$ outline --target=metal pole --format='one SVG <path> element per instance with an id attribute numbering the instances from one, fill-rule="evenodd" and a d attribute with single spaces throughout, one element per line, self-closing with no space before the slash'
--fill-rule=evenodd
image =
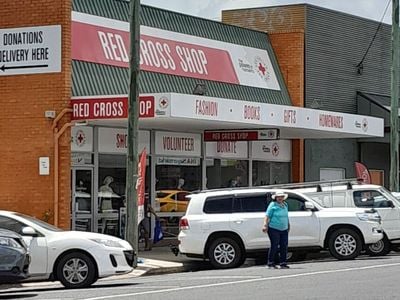
<path id="1" fill-rule="evenodd" d="M 392 0 L 392 51 L 391 82 L 391 112 L 390 149 L 391 160 L 390 171 L 390 187 L 391 191 L 399 191 L 399 139 L 398 122 L 399 78 L 399 0 Z"/>
<path id="2" fill-rule="evenodd" d="M 140 0 L 130 0 L 130 72 L 129 95 L 128 128 L 128 139 L 126 189 L 127 187 L 127 213 L 126 236 L 127 241 L 131 243 L 135 253 L 134 258 L 134 267 L 137 266 L 138 240 L 138 228 L 137 193 L 136 186 L 138 167 L 138 101 L 139 93 L 138 89 L 139 81 L 139 52 L 140 30 L 139 20 L 140 6 Z"/>

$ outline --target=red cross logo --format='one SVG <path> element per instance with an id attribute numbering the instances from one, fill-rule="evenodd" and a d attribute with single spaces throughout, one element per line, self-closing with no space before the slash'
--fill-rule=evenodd
<path id="1" fill-rule="evenodd" d="M 168 99 L 167 99 L 164 97 L 162 97 L 159 102 L 159 104 L 160 108 L 165 109 L 168 105 Z"/>
<path id="2" fill-rule="evenodd" d="M 264 75 L 265 75 L 266 69 L 261 63 L 260 61 L 258 68 L 260 72 Z"/>
<path id="3" fill-rule="evenodd" d="M 272 152 L 273 156 L 278 156 L 279 152 L 279 147 L 276 143 L 274 144 L 273 144 L 272 148 Z"/>
<path id="4" fill-rule="evenodd" d="M 81 130 L 79 130 L 76 134 L 76 142 L 77 146 L 81 147 L 82 146 L 85 144 L 86 138 L 84 132 Z"/>
<path id="5" fill-rule="evenodd" d="M 84 136 L 81 134 L 83 133 L 79 133 L 78 137 L 77 138 L 79 142 L 80 145 L 83 141 L 84 139 Z"/>

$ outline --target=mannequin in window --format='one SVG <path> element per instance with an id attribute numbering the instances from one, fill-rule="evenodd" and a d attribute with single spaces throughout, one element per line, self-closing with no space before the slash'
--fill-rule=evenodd
<path id="1" fill-rule="evenodd" d="M 112 194 L 113 192 L 113 190 L 110 184 L 115 181 L 114 180 L 112 176 L 106 176 L 103 181 L 103 185 L 99 188 L 99 192 L 108 192 Z"/>
<path id="2" fill-rule="evenodd" d="M 185 182 L 186 181 L 182 178 L 179 178 L 178 181 L 177 190 L 183 190 L 184 188 L 183 189 Z"/>
<path id="3" fill-rule="evenodd" d="M 114 192 L 110 184 L 114 182 L 114 180 L 112 176 L 106 176 L 103 181 L 103 184 L 99 189 L 100 206 L 102 211 L 112 211 L 113 209 L 112 202 L 112 198 L 120 198 L 120 196 L 114 193 Z"/>

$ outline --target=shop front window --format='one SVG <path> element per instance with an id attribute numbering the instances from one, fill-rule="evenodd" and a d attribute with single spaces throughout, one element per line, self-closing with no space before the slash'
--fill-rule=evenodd
<path id="1" fill-rule="evenodd" d="M 200 158 L 182 158 L 158 157 L 156 163 L 156 194 L 154 208 L 161 221 L 165 237 L 176 237 L 179 232 L 179 218 L 185 213 L 189 200 L 187 197 L 193 191 L 201 189 L 202 180 L 201 173 L 201 167 Z"/>
<path id="2" fill-rule="evenodd" d="M 279 162 L 257 161 L 252 161 L 252 168 L 253 172 L 252 176 L 253 186 L 261 186 L 266 185 L 281 184 L 290 182 L 290 163 L 286 162 Z"/>
<path id="3" fill-rule="evenodd" d="M 248 160 L 221 159 L 206 159 L 206 171 L 207 181 L 206 185 L 208 189 L 222 188 L 227 187 L 243 187 L 248 186 Z"/>
<path id="4" fill-rule="evenodd" d="M 98 209 L 98 232 L 121 237 L 124 237 L 125 233 L 126 203 L 126 155 L 114 155 L 100 154 L 99 158 Z M 146 174 L 146 178 L 145 182 L 150 182 L 149 168 L 147 166 Z M 146 185 L 146 194 L 149 190 L 148 185 Z"/>

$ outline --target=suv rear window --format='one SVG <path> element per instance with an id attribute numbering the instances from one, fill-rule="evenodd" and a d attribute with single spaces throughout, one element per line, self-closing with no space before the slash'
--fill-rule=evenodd
<path id="1" fill-rule="evenodd" d="M 248 194 L 230 195 L 214 197 L 210 197 L 205 200 L 203 212 L 210 214 L 224 213 L 255 212 L 265 212 L 271 199 L 270 192 L 265 194 Z"/>
<path id="2" fill-rule="evenodd" d="M 203 210 L 204 212 L 209 214 L 228 213 L 232 213 L 233 198 L 231 194 L 227 196 L 212 197 L 208 197 L 205 201 L 205 202 Z"/>
<path id="3" fill-rule="evenodd" d="M 265 194 L 261 194 L 257 195 L 240 195 L 236 196 L 235 201 L 235 212 L 265 212 L 271 199 L 270 197 L 269 197 Z"/>

